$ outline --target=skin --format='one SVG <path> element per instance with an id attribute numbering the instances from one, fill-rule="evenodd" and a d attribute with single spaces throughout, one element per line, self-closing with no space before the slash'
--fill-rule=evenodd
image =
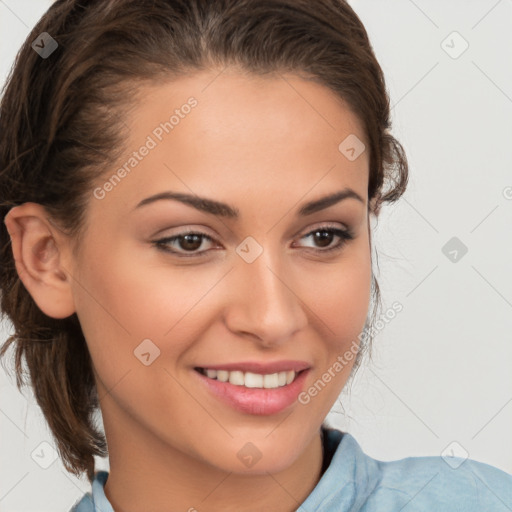
<path id="1" fill-rule="evenodd" d="M 370 300 L 371 270 L 367 192 L 369 168 L 368 150 L 351 162 L 337 148 L 350 133 L 367 143 L 361 123 L 340 99 L 326 87 L 293 75 L 255 77 L 230 68 L 196 73 L 172 82 L 145 87 L 125 122 L 130 128 L 125 155 L 95 186 L 101 186 L 157 126 L 194 95 L 199 103 L 148 155 L 101 200 L 91 195 L 87 211 L 87 231 L 77 259 L 71 253 L 72 242 L 51 222 L 42 206 L 30 202 L 11 209 L 6 219 L 19 276 L 41 310 L 56 319 L 77 313 L 91 354 L 109 450 L 110 474 L 104 491 L 117 512 L 186 510 L 231 511 L 295 511 L 319 481 L 322 461 L 320 426 L 349 378 L 353 359 L 306 406 L 297 402 L 278 414 L 263 416 L 242 413 L 219 401 L 198 380 L 193 367 L 241 361 L 305 360 L 312 366 L 304 389 L 308 389 L 349 348 L 364 326 Z M 196 194 L 227 203 L 239 209 L 240 220 L 218 218 L 176 201 L 158 201 L 135 210 L 138 201 L 165 190 Z M 207 255 L 184 259 L 156 248 L 151 241 L 185 232 L 189 227 L 213 237 L 192 249 Z M 345 188 L 352 188 L 364 201 L 349 198 L 305 218 L 295 216 L 301 204 Z M 356 236 L 339 250 L 322 253 L 326 245 L 309 233 L 327 223 L 340 229 L 350 228 Z M 250 265 L 238 255 L 235 248 L 250 235 L 264 250 Z M 161 355 L 146 367 L 133 352 L 146 337 L 158 347 Z M 248 469 L 236 455 L 247 442 L 253 442 L 263 457 Z M 173 242 L 171 248 L 186 253 L 187 243 Z M 334 234 L 328 248 L 341 240 Z"/>

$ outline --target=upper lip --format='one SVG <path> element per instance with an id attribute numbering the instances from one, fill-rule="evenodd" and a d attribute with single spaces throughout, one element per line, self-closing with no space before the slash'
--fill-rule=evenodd
<path id="1" fill-rule="evenodd" d="M 310 364 L 304 361 L 288 360 L 281 360 L 283 361 L 268 362 L 264 363 L 255 361 L 251 362 L 242 362 L 222 364 L 215 364 L 200 366 L 200 368 L 231 371 L 239 370 L 239 371 L 265 374 L 269 374 L 292 370 L 296 372 L 310 368 Z"/>

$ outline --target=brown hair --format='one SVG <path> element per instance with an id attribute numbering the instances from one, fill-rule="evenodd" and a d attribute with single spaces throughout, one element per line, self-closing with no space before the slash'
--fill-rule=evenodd
<path id="1" fill-rule="evenodd" d="M 168 81 L 190 72 L 233 64 L 253 74 L 288 72 L 306 75 L 329 88 L 345 101 L 363 123 L 370 150 L 368 200 L 376 199 L 374 211 L 377 215 L 382 203 L 396 201 L 407 187 L 408 169 L 405 153 L 399 142 L 390 134 L 390 106 L 383 75 L 363 25 L 348 3 L 340 0 L 136 0 L 56 0 L 26 38 L 5 85 L 0 106 L 0 185 L 1 192 L 0 215 L 2 222 L 10 208 L 30 201 L 44 205 L 53 223 L 72 236 L 76 250 L 85 228 L 86 208 L 91 195 L 91 183 L 104 173 L 124 151 L 123 117 L 141 84 Z M 67 470 L 78 476 L 86 470 L 89 480 L 94 478 L 94 455 L 107 456 L 105 435 L 97 429 L 93 416 L 99 405 L 89 353 L 76 313 L 65 319 L 48 318 L 38 307 L 18 277 L 5 223 L 0 223 L 0 285 L 2 314 L 11 320 L 15 330 L 0 349 L 1 358 L 13 342 L 17 387 L 26 384 L 22 365 L 24 357 L 34 394 L 55 438 L 60 456 Z M 43 32 L 49 33 L 59 44 L 55 51 L 43 59 L 30 45 Z M 381 303 L 378 285 L 372 273 L 373 305 Z M 356 369 L 366 345 L 362 343 L 354 365 Z"/>

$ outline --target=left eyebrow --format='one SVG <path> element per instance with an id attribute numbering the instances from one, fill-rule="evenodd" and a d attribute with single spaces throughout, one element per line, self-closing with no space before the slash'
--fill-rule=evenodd
<path id="1" fill-rule="evenodd" d="M 191 206 L 201 211 L 217 216 L 236 219 L 240 217 L 239 210 L 235 207 L 207 198 L 189 194 L 166 191 L 146 198 L 140 201 L 134 209 L 141 207 L 159 200 L 175 200 Z M 300 207 L 296 215 L 301 216 L 307 216 L 334 205 L 343 200 L 350 198 L 356 199 L 364 204 L 363 198 L 352 189 L 346 187 L 345 189 L 306 203 Z"/>
<path id="2" fill-rule="evenodd" d="M 346 187 L 345 189 L 312 201 L 305 204 L 298 210 L 298 215 L 302 216 L 306 216 L 327 208 L 345 199 L 352 198 L 357 200 L 364 204 L 363 198 L 352 189 Z"/>

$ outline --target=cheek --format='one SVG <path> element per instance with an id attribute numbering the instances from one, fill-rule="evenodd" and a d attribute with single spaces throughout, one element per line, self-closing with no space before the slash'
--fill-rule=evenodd
<path id="1" fill-rule="evenodd" d="M 306 304 L 311 307 L 310 321 L 314 323 L 314 329 L 322 341 L 321 346 L 323 350 L 318 349 L 317 369 L 302 403 L 307 404 L 315 410 L 319 417 L 326 416 L 340 394 L 349 377 L 356 358 L 360 341 L 360 336 L 365 324 L 369 307 L 371 291 L 371 256 L 366 239 L 355 245 L 329 268 L 325 266 L 323 270 L 317 272 L 315 280 L 308 279 L 303 289 Z"/>
<path id="2" fill-rule="evenodd" d="M 341 258 L 334 263 L 318 267 L 317 271 L 313 273 L 308 271 L 308 276 L 303 293 L 307 304 L 316 315 L 324 324 L 326 339 L 339 346 L 349 343 L 358 336 L 366 320 L 370 300 L 371 288 L 371 261 L 369 249 L 365 240 L 358 241 L 358 245 L 354 244 Z"/>
<path id="3" fill-rule="evenodd" d="M 308 280 L 307 302 L 313 312 L 310 316 L 317 334 L 320 338 L 316 370 L 308 385 L 299 397 L 299 402 L 309 410 L 311 415 L 320 418 L 325 418 L 338 398 L 349 377 L 356 358 L 360 341 L 360 335 L 364 327 L 368 312 L 371 290 L 371 256 L 363 250 L 354 252 L 336 264 L 336 271 L 319 272 L 314 284 Z"/>
<path id="4" fill-rule="evenodd" d="M 112 243 L 110 250 L 96 251 L 94 257 L 87 257 L 87 263 L 80 273 L 80 282 L 74 289 L 77 311 L 93 360 L 105 366 L 105 371 L 118 373 L 139 363 L 134 353 L 143 341 L 149 339 L 163 355 L 176 358 L 204 327 L 205 315 L 213 316 L 213 304 L 217 302 L 215 286 L 221 280 L 226 269 L 203 266 L 178 267 L 166 261 L 164 256 L 147 261 L 147 255 L 155 249 L 141 251 L 131 247 L 120 250 Z M 108 361 L 116 361 L 113 365 Z"/>

